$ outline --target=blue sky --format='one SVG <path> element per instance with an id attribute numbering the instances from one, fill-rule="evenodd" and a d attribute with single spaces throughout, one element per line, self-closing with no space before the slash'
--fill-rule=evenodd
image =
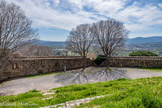
<path id="1" fill-rule="evenodd" d="M 18 5 L 24 10 L 27 17 L 30 18 L 33 22 L 33 27 L 38 29 L 39 35 L 39 39 L 43 40 L 58 41 L 65 41 L 68 35 L 70 30 L 80 24 L 98 22 L 96 21 L 105 20 L 109 18 L 113 18 L 120 21 L 124 23 L 127 29 L 130 31 L 129 38 L 139 37 L 158 36 L 162 36 L 162 0 L 5 0 L 8 2 L 12 2 Z"/>

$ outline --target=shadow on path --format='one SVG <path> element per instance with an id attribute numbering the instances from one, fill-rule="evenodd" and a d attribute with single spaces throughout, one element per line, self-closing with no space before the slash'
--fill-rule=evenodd
<path id="1" fill-rule="evenodd" d="M 121 69 L 123 70 L 116 68 L 112 68 L 110 69 L 106 68 L 101 70 L 97 72 L 96 71 L 95 78 L 96 76 L 96 80 L 101 81 L 106 81 L 113 80 L 121 78 L 128 78 L 126 74 L 126 70 Z"/>
<path id="2" fill-rule="evenodd" d="M 116 68 L 112 68 L 109 72 L 107 68 L 94 68 L 96 69 L 82 70 L 75 70 L 67 72 L 64 72 L 58 75 L 57 75 L 53 77 L 57 79 L 56 82 L 59 83 L 64 84 L 62 85 L 78 84 L 92 83 L 96 82 L 105 81 L 113 80 L 121 78 L 128 78 L 126 74 L 126 70 L 122 69 L 123 70 Z"/>
<path id="3" fill-rule="evenodd" d="M 86 72 L 84 71 L 86 70 L 73 70 L 73 71 L 61 73 L 61 74 L 55 76 L 53 77 L 57 79 L 56 82 L 61 83 L 64 85 L 75 84 L 82 84 L 90 82 L 88 80 L 88 76 Z"/>

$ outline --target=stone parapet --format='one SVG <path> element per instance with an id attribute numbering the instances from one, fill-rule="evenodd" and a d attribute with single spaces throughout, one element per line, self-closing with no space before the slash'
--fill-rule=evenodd
<path id="1" fill-rule="evenodd" d="M 134 67 L 149 68 L 155 68 L 162 67 L 162 57 L 112 57 L 110 60 L 110 66 L 117 67 Z M 103 62 L 100 66 L 106 66 L 106 62 L 107 61 Z"/>
<path id="2" fill-rule="evenodd" d="M 88 58 L 84 60 L 80 58 L 22 58 L 20 59 L 15 59 L 12 61 L 10 61 L 10 64 L 6 70 L 6 71 L 2 73 L 1 71 L 0 76 L 0 80 L 4 80 L 6 79 L 18 77 L 23 76 L 33 75 L 40 74 L 55 72 L 67 70 L 82 68 L 84 63 L 86 67 L 91 66 L 93 66 L 93 60 L 88 59 Z"/>
<path id="3" fill-rule="evenodd" d="M 85 60 L 84 60 L 80 57 L 63 57 L 59 56 L 61 57 L 36 57 L 38 58 L 30 57 L 28 58 L 22 57 L 18 59 L 18 58 L 11 61 L 10 60 L 10 64 L 4 73 L 0 72 L 0 81 L 10 79 L 8 78 L 13 78 L 18 77 L 31 75 L 42 74 L 46 73 L 57 72 L 67 70 L 82 68 L 84 63 L 86 67 L 91 66 L 95 66 L 95 64 L 93 60 L 91 60 L 88 58 Z M 162 57 L 112 57 L 110 61 L 110 66 L 115 67 L 143 67 L 147 68 L 156 67 L 162 67 Z M 102 66 L 106 66 L 106 61 L 99 65 Z"/>

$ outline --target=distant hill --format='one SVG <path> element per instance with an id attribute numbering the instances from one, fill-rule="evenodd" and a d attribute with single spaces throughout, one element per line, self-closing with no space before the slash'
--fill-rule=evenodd
<path id="1" fill-rule="evenodd" d="M 137 46 L 135 47 L 140 46 L 140 47 L 149 46 L 151 48 L 150 46 L 155 47 L 157 47 L 157 45 L 161 47 L 162 40 L 162 36 L 154 36 L 150 37 L 144 37 L 146 38 L 142 37 L 132 38 L 127 39 L 127 40 L 126 44 L 130 46 L 130 44 L 132 48 L 132 44 L 134 47 Z M 65 47 L 66 42 L 64 41 L 48 41 L 38 40 L 36 44 L 40 45 L 47 46 L 51 47 L 55 49 L 64 49 Z M 146 44 L 147 42 L 148 44 L 148 45 Z"/>
<path id="2" fill-rule="evenodd" d="M 126 43 L 129 44 L 138 44 L 149 43 L 162 42 L 162 36 L 154 36 L 150 37 L 140 37 L 132 38 L 128 39 Z"/>
<path id="3" fill-rule="evenodd" d="M 38 39 L 37 44 L 44 45 L 65 45 L 65 41 L 47 41 L 39 40 Z"/>
<path id="4" fill-rule="evenodd" d="M 155 42 L 151 43 L 147 43 L 133 44 L 127 44 L 126 47 L 127 50 L 141 50 L 154 51 L 162 51 L 162 42 Z"/>
<path id="5" fill-rule="evenodd" d="M 67 42 L 63 41 L 49 41 L 37 40 L 36 43 L 38 45 L 47 46 L 51 47 L 55 49 L 64 49 L 65 47 L 65 43 Z"/>

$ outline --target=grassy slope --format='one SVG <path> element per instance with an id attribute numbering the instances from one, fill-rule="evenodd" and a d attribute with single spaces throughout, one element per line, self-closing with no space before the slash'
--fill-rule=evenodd
<path id="1" fill-rule="evenodd" d="M 111 107 L 116 108 L 130 107 L 135 108 L 137 107 L 142 108 L 162 108 L 162 77 L 154 77 L 152 78 L 146 78 L 133 80 L 127 79 L 121 79 L 113 81 L 102 82 L 90 84 L 78 85 L 74 85 L 57 88 L 53 89 L 56 90 L 56 94 L 54 94 L 52 99 L 46 100 L 41 100 L 44 96 L 38 91 L 34 90 L 23 94 L 20 94 L 16 96 L 10 96 L 0 97 L 0 103 L 8 103 L 13 104 L 17 103 L 16 107 L 21 108 L 30 108 L 32 107 L 30 106 L 19 105 L 19 103 L 36 104 L 38 105 L 34 106 L 31 106 L 33 107 L 47 106 L 61 103 L 72 100 L 75 100 L 88 97 L 92 97 L 102 95 L 109 95 L 103 98 L 96 99 L 89 103 L 81 105 L 80 107 L 87 107 L 91 108 L 95 106 L 99 106 L 105 108 Z M 6 108 L 12 108 L 14 107 L 12 106 L 6 106 Z M 5 108 L 5 106 L 0 105 L 0 107 L 1 107 Z"/>
<path id="2" fill-rule="evenodd" d="M 162 72 L 162 67 L 160 68 L 141 68 L 143 69 L 153 71 Z"/>

